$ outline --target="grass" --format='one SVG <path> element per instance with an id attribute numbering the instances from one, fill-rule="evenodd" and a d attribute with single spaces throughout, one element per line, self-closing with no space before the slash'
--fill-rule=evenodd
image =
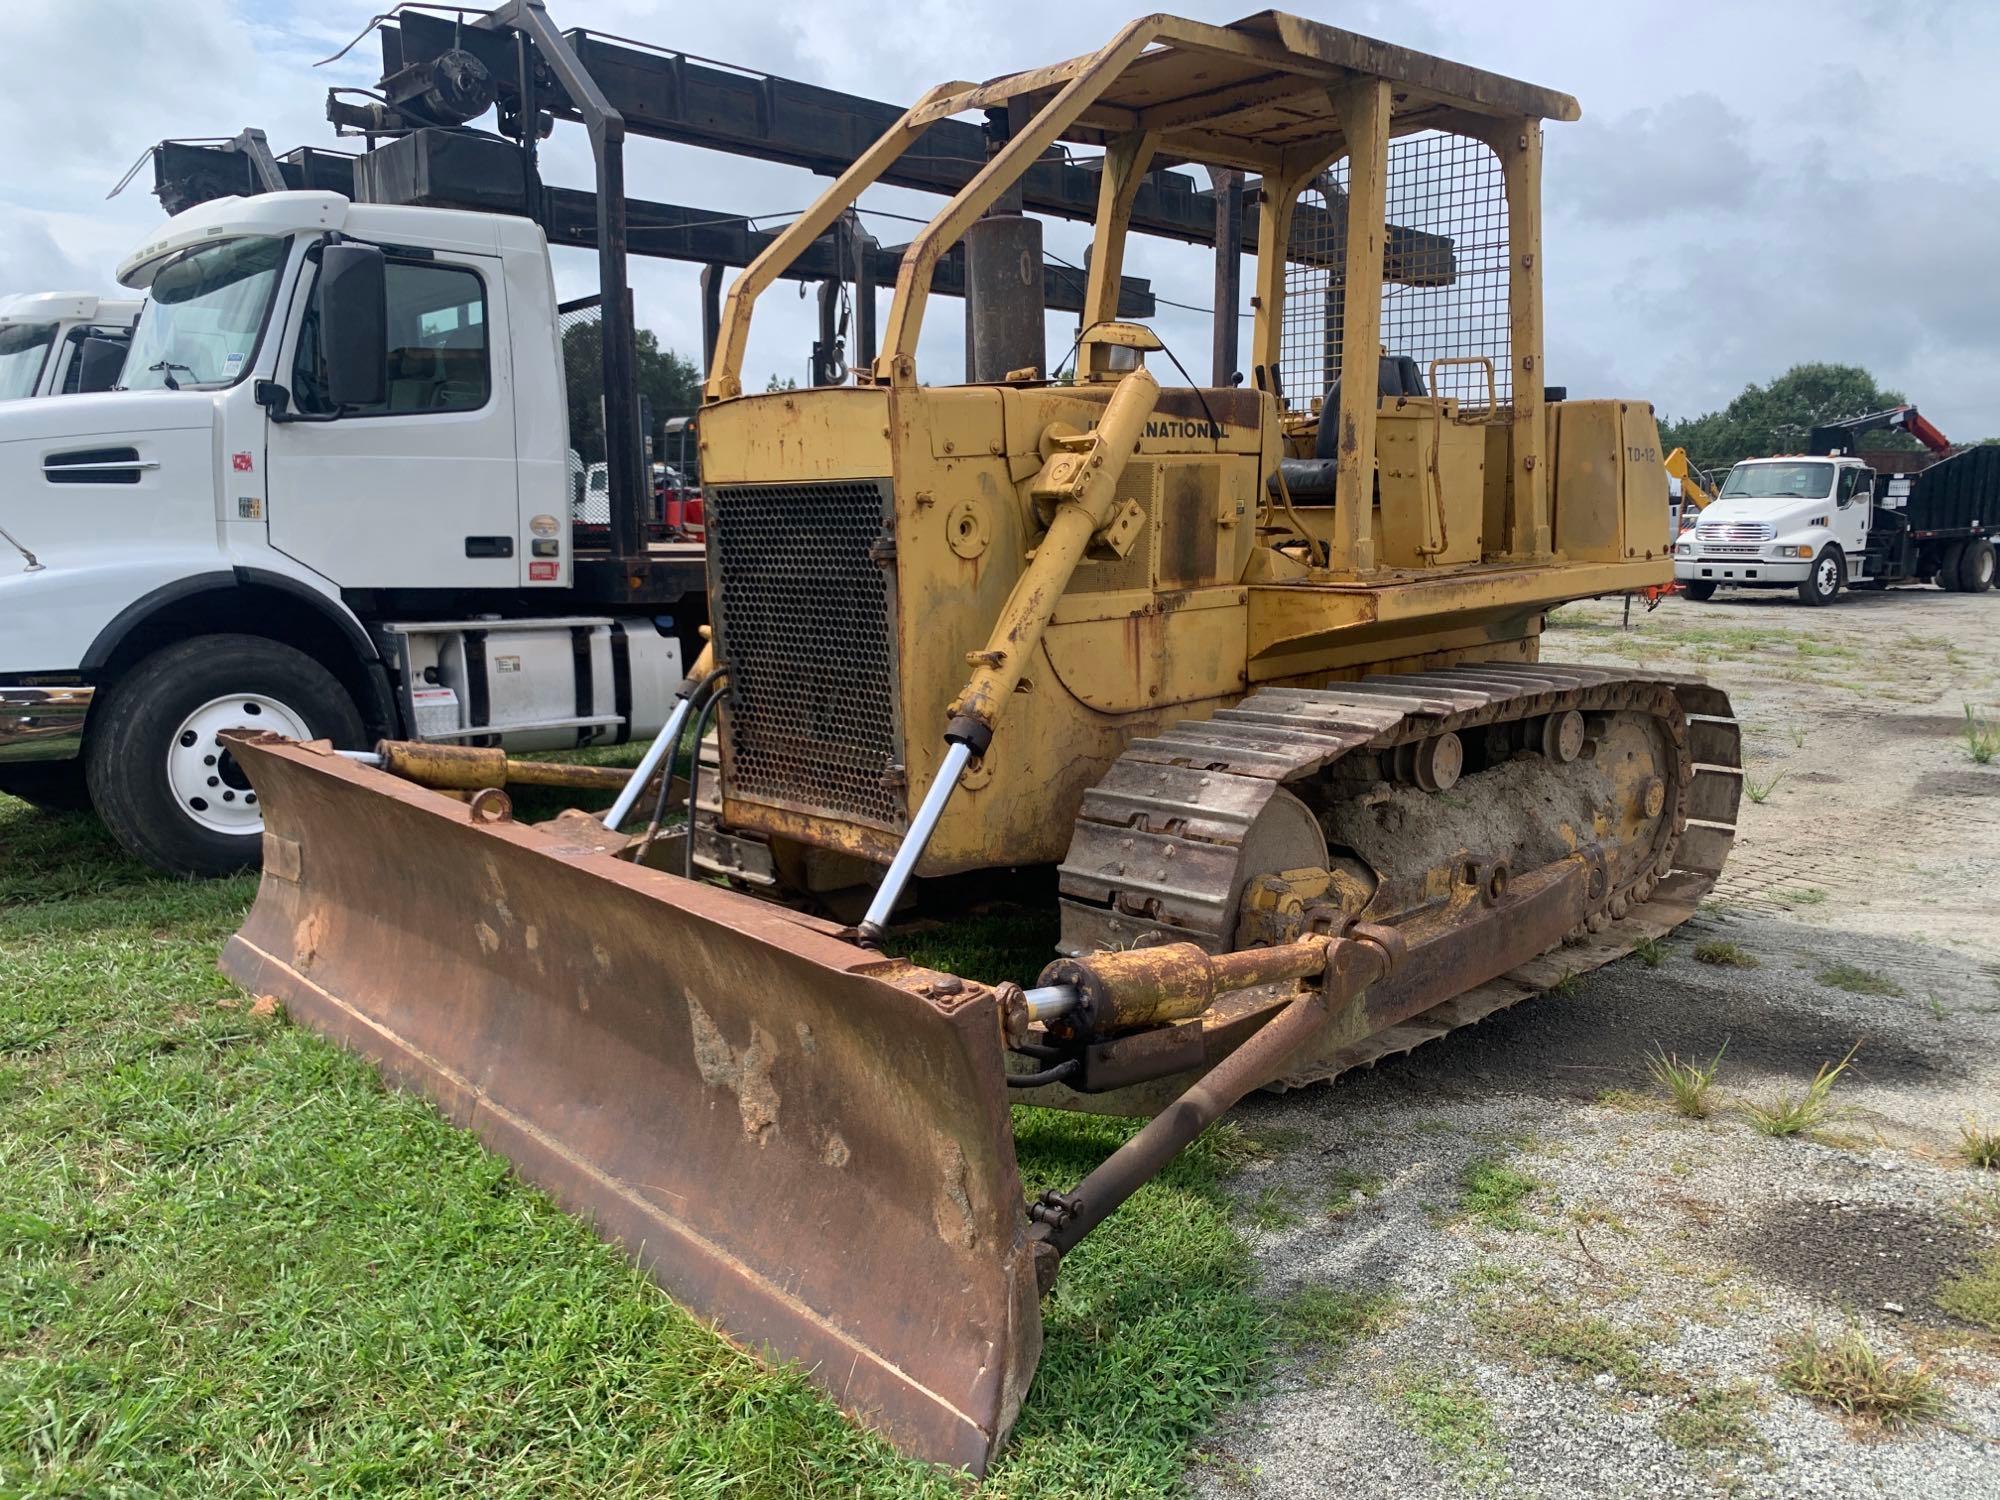
<path id="1" fill-rule="evenodd" d="M 1461 1172 L 1458 1211 L 1464 1217 L 1483 1226 L 1510 1231 L 1518 1231 L 1534 1227 L 1522 1206 L 1543 1185 L 1539 1180 L 1508 1165 L 1496 1155 L 1486 1155 L 1470 1160 Z"/>
<path id="2" fill-rule="evenodd" d="M 1881 997 L 1901 997 L 1906 993 L 1899 984 L 1878 972 L 1844 962 L 1839 962 L 1819 968 L 1815 976 L 1819 983 L 1854 994 Z"/>
<path id="3" fill-rule="evenodd" d="M 1487 1400 L 1472 1386 L 1435 1371 L 1406 1367 L 1398 1373 L 1388 1392 L 1396 1421 L 1423 1441 L 1437 1457 L 1455 1467 L 1463 1483 L 1484 1489 L 1497 1481 L 1504 1470 L 1500 1427 Z"/>
<path id="4" fill-rule="evenodd" d="M 1386 1182 L 1380 1175 L 1343 1167 L 1335 1171 L 1328 1180 L 1326 1194 L 1327 1212 L 1330 1217 L 1340 1219 L 1352 1213 L 1381 1191 Z"/>
<path id="5" fill-rule="evenodd" d="M 281 1017 L 253 1016 L 213 963 L 255 888 L 248 878 L 194 885 L 154 875 L 122 857 L 87 817 L 45 817 L 0 798 L 0 1495 L 406 1494 L 551 1498 L 602 1494 L 959 1497 L 963 1477 L 907 1460 L 845 1419 L 798 1371 L 757 1362 L 680 1309 L 617 1254 L 417 1099 L 383 1090 L 373 1071 Z M 1177 1495 L 1196 1445 L 1221 1411 L 1259 1389 L 1273 1334 L 1223 1181 L 1244 1154 L 1237 1131 L 1212 1132 L 1077 1250 L 1044 1306 L 1045 1352 L 1012 1440 L 985 1488 L 996 1496 Z M 1018 1110 L 1017 1150 L 1027 1191 L 1074 1183 L 1132 1131 L 1132 1122 Z M 1026 948 L 997 925 L 959 940 Z"/>
<path id="6" fill-rule="evenodd" d="M 1387 1326 L 1394 1316 L 1399 1300 L 1393 1291 L 1358 1292 L 1314 1283 L 1298 1290 L 1284 1300 L 1276 1318 L 1276 1338 L 1297 1356 L 1306 1357 L 1315 1373 L 1325 1373 L 1350 1344 Z"/>
<path id="7" fill-rule="evenodd" d="M 1991 763 L 2000 755 L 2000 724 L 1977 713 L 1968 703 L 1964 708 L 1965 720 L 1963 735 L 1969 754 L 1976 764 L 1985 765 Z"/>
<path id="8" fill-rule="evenodd" d="M 1278 1232 L 1298 1226 L 1303 1221 L 1298 1206 L 1297 1195 L 1291 1189 L 1272 1185 L 1261 1190 L 1245 1201 L 1243 1207 L 1244 1216 L 1257 1228 L 1266 1232 Z"/>
<path id="9" fill-rule="evenodd" d="M 1658 968 L 1664 963 L 1668 953 L 1665 943 L 1657 936 L 1644 938 L 1634 945 L 1632 952 L 1647 968 Z"/>
<path id="10" fill-rule="evenodd" d="M 1988 1170 L 2000 1169 L 2000 1129 L 1990 1128 L 1978 1119 L 1968 1119 L 1962 1128 L 1958 1154 L 1972 1167 Z"/>
<path id="11" fill-rule="evenodd" d="M 1734 940 L 1722 939 L 1707 939 L 1697 943 L 1694 949 L 1694 957 L 1699 962 L 1715 966 L 1742 968 L 1754 968 L 1759 966 L 1759 960 Z"/>
<path id="12" fill-rule="evenodd" d="M 1509 1350 L 1565 1366 L 1574 1373 L 1589 1376 L 1608 1373 L 1629 1391 L 1652 1392 L 1660 1387 L 1660 1378 L 1643 1356 L 1645 1341 L 1635 1334 L 1594 1315 L 1579 1313 L 1542 1301 L 1483 1308 L 1475 1318 L 1482 1330 Z"/>
<path id="13" fill-rule="evenodd" d="M 1983 1328 L 1990 1333 L 2000 1334 L 2000 1247 L 1987 1251 L 1971 1268 L 1943 1282 L 1938 1290 L 1936 1299 L 1940 1308 L 1955 1317 Z"/>
<path id="14" fill-rule="evenodd" d="M 1810 1131 L 1827 1122 L 1832 1112 L 1830 1097 L 1833 1086 L 1850 1065 L 1859 1048 L 1858 1041 L 1838 1063 L 1821 1065 L 1814 1078 L 1801 1093 L 1795 1095 L 1790 1085 L 1786 1085 L 1770 1105 L 1745 1104 L 1745 1111 L 1751 1122 L 1761 1132 L 1772 1137 L 1789 1137 Z"/>
<path id="15" fill-rule="evenodd" d="M 1854 1420 L 1892 1429 L 1943 1418 L 1949 1408 L 1945 1393 L 1926 1367 L 1903 1356 L 1884 1356 L 1875 1350 L 1859 1327 L 1850 1327 L 1830 1339 L 1811 1328 L 1782 1342 L 1782 1360 L 1777 1373 L 1781 1387 L 1838 1410 Z"/>
<path id="16" fill-rule="evenodd" d="M 1706 1119 L 1713 1113 L 1713 1105 L 1710 1096 L 1726 1046 L 1726 1042 L 1708 1063 L 1682 1062 L 1676 1054 L 1670 1054 L 1657 1047 L 1648 1059 L 1648 1072 L 1654 1083 L 1669 1094 L 1678 1113 L 1690 1119 Z"/>
<path id="17" fill-rule="evenodd" d="M 1777 897 L 1788 904 L 1798 906 L 1816 906 L 1824 904 L 1829 898 L 1829 892 L 1823 888 L 1811 887 L 1802 887 L 1775 892 Z"/>
<path id="18" fill-rule="evenodd" d="M 1660 1416 L 1655 1425 L 1662 1436 L 1682 1449 L 1697 1453 L 1718 1451 L 1755 1456 L 1767 1454 L 1769 1450 L 1753 1419 L 1763 1406 L 1754 1383 L 1737 1381 L 1689 1393 L 1672 1409 Z"/>
<path id="19" fill-rule="evenodd" d="M 1743 790 L 1753 803 L 1761 805 L 1769 798 L 1785 778 L 1785 773 L 1780 772 L 1761 782 L 1745 774 Z"/>

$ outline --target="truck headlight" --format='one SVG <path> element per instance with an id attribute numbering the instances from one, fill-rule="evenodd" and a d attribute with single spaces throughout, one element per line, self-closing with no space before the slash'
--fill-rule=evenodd
<path id="1" fill-rule="evenodd" d="M 1794 545 L 1786 544 L 1773 547 L 1773 556 L 1780 558 L 1801 558 L 1810 559 L 1814 554 L 1814 549 L 1809 545 Z"/>
<path id="2" fill-rule="evenodd" d="M 1692 557 L 1694 549 L 1693 545 L 1686 543 L 1677 543 L 1674 548 L 1674 555 L 1678 557 Z"/>

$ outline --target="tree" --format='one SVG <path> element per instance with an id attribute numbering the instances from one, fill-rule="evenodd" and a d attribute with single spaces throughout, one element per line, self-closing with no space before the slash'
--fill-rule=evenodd
<path id="1" fill-rule="evenodd" d="M 604 460 L 602 393 L 602 326 L 598 317 L 577 318 L 564 332 L 562 342 L 565 380 L 568 393 L 571 445 L 587 464 Z M 655 453 L 664 452 L 664 422 L 672 416 L 689 414 L 699 409 L 700 375 L 693 363 L 660 346 L 656 333 L 648 329 L 635 331 L 637 389 L 651 404 L 654 429 L 651 435 Z"/>
<path id="2" fill-rule="evenodd" d="M 1751 383 L 1721 411 L 1660 424 L 1665 448 L 1684 447 L 1693 461 L 1703 468 L 1721 470 L 1744 458 L 1803 451 L 1812 425 L 1900 405 L 1907 399 L 1897 392 L 1879 387 L 1870 373 L 1859 366 L 1822 363 L 1798 364 L 1765 387 Z M 1916 446 L 1905 434 L 1884 432 L 1870 437 L 1870 446 L 1886 449 Z"/>

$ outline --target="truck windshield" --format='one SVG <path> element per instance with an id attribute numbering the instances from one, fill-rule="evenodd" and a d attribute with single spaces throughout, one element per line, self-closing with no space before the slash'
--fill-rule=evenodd
<path id="1" fill-rule="evenodd" d="M 57 327 L 53 322 L 0 327 L 0 401 L 30 396 L 35 393 Z"/>
<path id="2" fill-rule="evenodd" d="M 124 385 L 129 389 L 233 384 L 247 369 L 262 332 L 289 245 L 286 238 L 261 236 L 231 239 L 185 251 L 167 264 L 154 279 L 125 364 Z"/>
<path id="3" fill-rule="evenodd" d="M 1720 491 L 1720 498 L 1824 498 L 1830 493 L 1834 466 L 1826 462 L 1739 464 L 1732 468 Z"/>

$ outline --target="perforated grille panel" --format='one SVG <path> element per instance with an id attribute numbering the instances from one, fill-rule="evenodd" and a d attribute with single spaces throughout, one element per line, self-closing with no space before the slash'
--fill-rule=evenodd
<path id="1" fill-rule="evenodd" d="M 902 762 L 894 668 L 892 570 L 870 556 L 884 536 L 888 480 L 717 486 L 706 491 L 707 523 L 717 584 L 710 597 L 722 660 L 730 667 L 728 792 L 747 800 L 901 829 L 905 798 L 893 770 Z"/>

